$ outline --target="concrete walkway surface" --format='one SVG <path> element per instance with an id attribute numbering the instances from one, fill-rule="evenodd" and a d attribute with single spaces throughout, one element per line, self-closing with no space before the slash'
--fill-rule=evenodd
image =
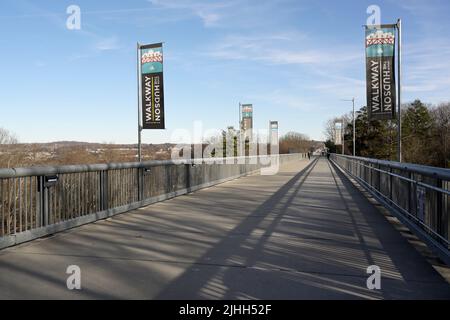
<path id="1" fill-rule="evenodd" d="M 327 159 L 321 158 L 316 161 L 300 161 L 283 165 L 279 173 L 273 176 L 248 176 L 78 228 L 49 237 L 0 251 L 0 299 L 260 299 L 450 299 L 450 286 L 366 198 Z M 366 269 L 370 264 L 381 267 L 381 290 L 369 290 L 366 286 L 367 274 Z M 66 268 L 75 264 L 81 268 L 81 290 L 68 291 Z"/>

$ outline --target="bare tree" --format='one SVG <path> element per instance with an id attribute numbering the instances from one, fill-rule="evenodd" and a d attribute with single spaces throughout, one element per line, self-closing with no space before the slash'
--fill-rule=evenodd
<path id="1" fill-rule="evenodd" d="M 324 132 L 323 132 L 326 138 L 326 140 L 333 141 L 334 143 L 336 136 L 336 122 L 343 122 L 343 128 L 345 129 L 347 126 L 347 124 L 351 123 L 352 119 L 352 114 L 350 113 L 351 114 L 347 114 L 340 116 L 342 117 L 334 117 L 326 121 L 324 127 Z"/>
<path id="2" fill-rule="evenodd" d="M 293 132 L 289 132 L 280 138 L 280 153 L 283 154 L 297 152 L 301 153 L 310 151 L 313 145 L 313 143 L 307 135 L 301 133 Z"/>
<path id="3" fill-rule="evenodd" d="M 333 118 L 328 120 L 327 120 L 324 125 L 324 132 L 323 132 L 326 138 L 326 140 L 333 141 L 335 140 L 336 132 L 336 125 L 335 125 L 337 118 Z"/>
<path id="4" fill-rule="evenodd" d="M 0 145 L 18 144 L 18 140 L 15 134 L 1 127 L 0 128 Z"/>
<path id="5" fill-rule="evenodd" d="M 17 165 L 23 157 L 23 154 L 19 152 L 14 152 L 12 149 L 12 145 L 17 144 L 18 140 L 15 134 L 5 129 L 0 127 L 0 167 L 8 167 L 6 168 Z"/>
<path id="6" fill-rule="evenodd" d="M 438 161 L 438 165 L 444 167 L 449 167 L 450 161 L 450 101 L 439 105 L 431 110 L 431 115 L 433 122 L 433 129 L 432 127 L 434 137 L 433 141 L 430 141 L 436 154 L 431 156 L 434 156 L 436 161 Z"/>

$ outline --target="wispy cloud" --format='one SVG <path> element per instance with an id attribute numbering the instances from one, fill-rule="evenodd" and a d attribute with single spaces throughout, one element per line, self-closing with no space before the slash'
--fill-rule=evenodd
<path id="1" fill-rule="evenodd" d="M 322 65 L 349 62 L 359 58 L 363 58 L 363 51 L 359 50 L 349 50 L 349 48 L 342 48 L 342 52 L 351 52 L 337 55 L 329 52 L 328 48 L 313 47 L 308 41 L 308 36 L 299 32 L 285 32 L 281 33 L 244 36 L 242 35 L 229 35 L 222 39 L 205 52 L 208 56 L 219 59 L 232 60 L 241 60 L 258 61 L 265 64 L 280 65 L 294 64 L 299 65 Z"/>
<path id="2" fill-rule="evenodd" d="M 91 58 L 96 57 L 103 53 L 110 51 L 118 50 L 122 49 L 120 42 L 118 37 L 114 36 L 103 38 L 97 36 L 93 37 L 95 40 L 93 44 L 84 51 L 76 52 L 71 54 L 67 57 L 68 61 L 72 62 Z"/>
<path id="3" fill-rule="evenodd" d="M 224 9 L 234 7 L 237 5 L 238 1 L 224 1 L 218 2 L 195 0 L 148 0 L 151 4 L 159 8 L 171 10 L 181 10 L 190 12 L 193 15 L 201 19 L 204 25 L 208 27 L 216 25 L 222 18 L 222 13 Z"/>
<path id="4" fill-rule="evenodd" d="M 249 99 L 258 99 L 275 106 L 286 107 L 303 111 L 317 111 L 321 109 L 327 109 L 331 106 L 323 101 L 333 101 L 334 105 L 341 99 L 355 96 L 362 100 L 365 95 L 365 81 L 363 73 L 358 71 L 364 69 L 364 48 L 353 47 L 348 45 L 343 46 L 335 45 L 332 50 L 314 42 L 314 38 L 304 33 L 297 31 L 287 31 L 269 34 L 237 35 L 229 35 L 219 41 L 206 51 L 207 56 L 221 61 L 225 60 L 241 62 L 245 65 L 258 64 L 262 66 L 278 66 L 283 70 L 284 83 L 278 88 L 266 93 L 250 96 Z"/>
<path id="5" fill-rule="evenodd" d="M 282 89 L 276 89 L 271 91 L 257 94 L 251 94 L 247 96 L 249 101 L 254 101 L 259 102 L 263 105 L 269 105 L 273 107 L 279 108 L 283 108 L 287 107 L 291 109 L 303 111 L 310 111 L 314 110 L 318 106 L 308 100 L 304 95 L 300 94 L 296 94 L 291 92 L 287 92 L 286 90 Z"/>
<path id="6" fill-rule="evenodd" d="M 234 28 L 238 27 L 242 28 L 246 28 L 265 25 L 270 19 L 273 23 L 274 19 L 273 13 L 276 9 L 279 17 L 286 12 L 291 13 L 297 9 L 293 6 L 299 2 L 295 0 L 260 0 L 256 1 L 238 0 L 221 0 L 217 1 L 207 0 L 147 0 L 156 8 L 168 10 L 175 12 L 182 12 L 193 17 L 200 19 L 205 27 L 217 27 Z M 286 10 L 288 2 L 291 6 Z"/>
<path id="7" fill-rule="evenodd" d="M 336 73 L 338 74 L 331 73 L 326 70 L 316 70 L 316 76 L 317 74 L 316 82 L 308 87 L 312 90 L 323 93 L 323 94 L 334 95 L 340 99 L 354 96 L 363 97 L 365 93 L 365 86 L 366 84 L 365 79 L 360 79 L 346 76 L 341 73 Z"/>
<path id="8" fill-rule="evenodd" d="M 438 21 L 446 21 L 450 8 L 450 4 L 448 0 L 431 0 L 427 1 L 417 0 L 400 1 L 394 0 L 388 0 L 400 8 L 406 16 L 410 15 L 412 19 L 405 19 L 404 24 L 402 88 L 405 95 L 405 100 L 419 98 L 426 100 L 431 103 L 437 103 L 448 98 L 448 89 L 450 85 L 450 46 L 448 41 L 449 25 Z"/>
<path id="9" fill-rule="evenodd" d="M 95 50 L 100 51 L 108 51 L 120 49 L 119 39 L 115 36 L 111 37 L 110 37 L 98 40 L 95 44 Z"/>
<path id="10" fill-rule="evenodd" d="M 36 68 L 42 68 L 46 66 L 47 65 L 46 62 L 45 62 L 41 60 L 36 60 L 34 64 Z"/>
<path id="11" fill-rule="evenodd" d="M 403 9 L 410 12 L 411 14 L 423 16 L 423 15 L 432 16 L 436 16 L 439 12 L 442 7 L 442 4 L 448 1 L 436 0 L 429 0 L 425 1 L 421 0 L 409 0 L 405 1 L 391 0 L 391 2 L 395 2 L 398 5 Z"/>
<path id="12" fill-rule="evenodd" d="M 64 12 L 58 13 L 45 9 L 37 5 L 33 2 L 25 0 L 13 1 L 19 10 L 20 13 L 10 15 L 6 14 L 0 16 L 0 19 L 9 19 L 13 20 L 24 19 L 29 19 L 42 18 L 46 19 L 51 23 L 56 26 L 60 28 L 65 28 L 65 20 L 67 16 Z"/>
<path id="13" fill-rule="evenodd" d="M 403 90 L 410 96 L 416 95 L 416 97 L 422 96 L 431 100 L 438 99 L 437 97 L 448 95 L 448 89 L 450 86 L 450 61 L 448 58 L 450 55 L 450 46 L 448 42 L 438 36 L 436 37 L 415 43 L 408 43 L 404 46 L 403 83 Z M 439 101 L 429 101 L 435 103 Z"/>
<path id="14" fill-rule="evenodd" d="M 221 18 L 219 14 L 215 13 L 211 13 L 200 11 L 199 10 L 196 14 L 201 18 L 205 26 L 212 26 L 219 22 L 220 18 Z"/>

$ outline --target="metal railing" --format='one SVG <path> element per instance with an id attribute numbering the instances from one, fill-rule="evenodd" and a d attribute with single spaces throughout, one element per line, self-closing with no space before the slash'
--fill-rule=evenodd
<path id="1" fill-rule="evenodd" d="M 70 228 L 118 214 L 166 199 L 248 174 L 267 166 L 268 157 L 260 156 L 219 159 L 220 158 L 168 161 L 153 161 L 137 163 L 114 163 L 106 164 L 0 169 L 0 249 Z M 289 155 L 281 155 L 277 158 L 280 163 L 307 158 L 306 154 L 293 154 Z"/>
<path id="2" fill-rule="evenodd" d="M 441 168 L 372 159 L 333 154 L 329 158 L 367 189 L 381 202 L 386 206 L 405 224 L 428 244 L 446 263 L 450 265 L 450 244 L 449 231 L 450 223 L 449 219 L 450 205 L 450 170 Z"/>

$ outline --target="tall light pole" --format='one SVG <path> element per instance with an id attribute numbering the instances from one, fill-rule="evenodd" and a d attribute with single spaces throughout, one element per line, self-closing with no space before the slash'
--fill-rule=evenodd
<path id="1" fill-rule="evenodd" d="M 355 118 L 355 99 L 354 97 L 351 99 L 343 99 L 340 101 L 351 101 L 353 105 L 353 156 L 357 155 L 356 154 L 356 135 Z"/>

